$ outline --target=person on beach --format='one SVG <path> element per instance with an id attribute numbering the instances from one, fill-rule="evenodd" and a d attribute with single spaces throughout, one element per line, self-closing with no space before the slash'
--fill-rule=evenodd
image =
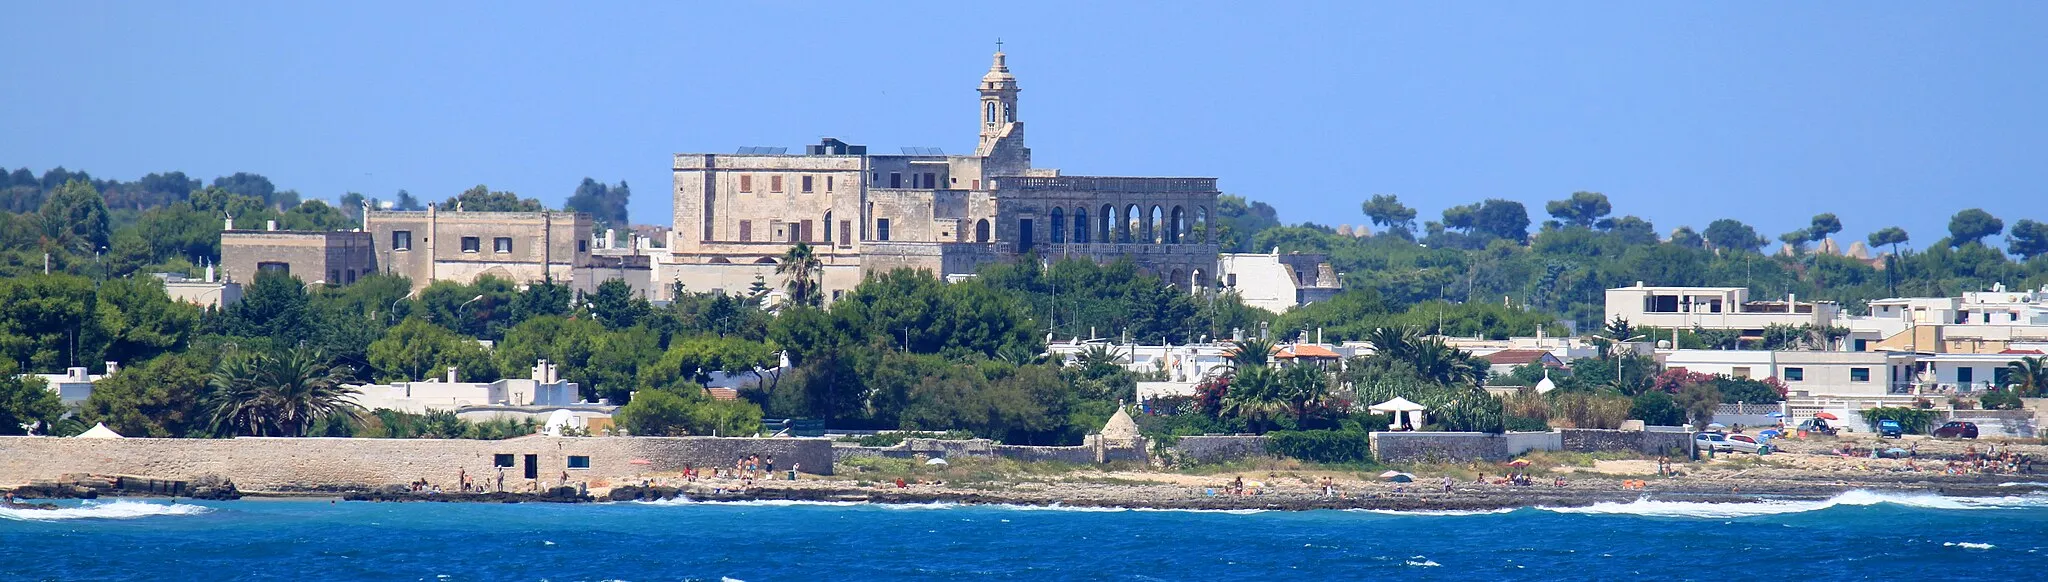
<path id="1" fill-rule="evenodd" d="M 907 489 L 908 485 L 903 478 L 899 477 L 895 480 L 896 487 L 899 489 Z"/>
<path id="2" fill-rule="evenodd" d="M 1448 493 L 1453 492 L 1454 483 L 1452 478 L 1447 475 L 1442 478 L 1442 486 L 1443 492 Z"/>

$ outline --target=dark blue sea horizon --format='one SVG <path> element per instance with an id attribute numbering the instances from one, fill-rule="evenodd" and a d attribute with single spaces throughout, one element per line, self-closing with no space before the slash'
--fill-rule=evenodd
<path id="1" fill-rule="evenodd" d="M 1424 514 L 1359 511 L 1165 511 L 959 506 L 775 503 L 442 504 L 259 500 L 170 504 L 160 499 L 71 502 L 56 512 L 0 509 L 0 580 L 544 580 L 548 581 L 801 580 L 1100 580 L 1349 579 L 1466 580 L 1910 579 L 1947 571 L 1977 579 L 2037 579 L 2048 566 L 2048 498 L 2032 495 L 1983 500 L 1853 491 L 1828 501 L 1714 505 L 1647 501 L 1568 510 L 1531 508 L 1497 512 Z"/>

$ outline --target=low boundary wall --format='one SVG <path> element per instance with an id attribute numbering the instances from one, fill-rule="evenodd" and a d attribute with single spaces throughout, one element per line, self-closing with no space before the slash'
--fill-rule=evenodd
<path id="1" fill-rule="evenodd" d="M 497 441 L 446 439 L 292 438 L 179 439 L 87 439 L 40 437 L 0 437 L 0 484 L 23 484 L 38 480 L 55 480 L 67 474 L 138 475 L 184 480 L 212 474 L 232 480 L 244 490 L 353 490 L 425 480 L 445 488 L 455 487 L 462 472 L 489 488 L 497 487 L 499 455 L 511 455 L 512 466 L 503 468 L 505 489 L 522 489 L 537 480 L 542 487 L 556 485 L 566 471 L 571 482 L 621 481 L 638 479 L 652 472 L 680 471 L 684 466 L 727 466 L 746 455 L 774 456 L 778 469 L 800 468 L 804 473 L 831 474 L 834 460 L 830 442 L 822 439 L 685 437 L 551 437 L 537 435 Z M 571 456 L 587 459 L 588 468 L 569 468 Z M 536 479 L 526 478 L 529 463 Z"/>
<path id="2" fill-rule="evenodd" d="M 1530 451 L 1557 450 L 1581 452 L 1628 451 L 1652 455 L 1667 454 L 1674 456 L 1687 456 L 1692 452 L 1693 433 L 1665 427 L 1654 427 L 1644 431 L 1580 429 L 1562 429 L 1546 432 L 1514 432 L 1503 434 L 1465 432 L 1371 432 L 1371 445 L 1374 459 L 1382 462 L 1459 461 L 1481 460 L 1494 461 L 1504 460 Z"/>

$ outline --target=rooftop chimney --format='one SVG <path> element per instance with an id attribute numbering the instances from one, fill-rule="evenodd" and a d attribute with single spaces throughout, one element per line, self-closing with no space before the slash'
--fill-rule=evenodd
<path id="1" fill-rule="evenodd" d="M 447 367 L 447 382 L 452 384 L 458 382 L 458 368 L 454 366 Z"/>
<path id="2" fill-rule="evenodd" d="M 277 231 L 277 222 L 274 220 L 266 220 L 266 231 Z"/>
<path id="3" fill-rule="evenodd" d="M 115 361 L 105 361 L 105 376 L 111 376 L 117 373 L 119 369 L 119 362 Z"/>

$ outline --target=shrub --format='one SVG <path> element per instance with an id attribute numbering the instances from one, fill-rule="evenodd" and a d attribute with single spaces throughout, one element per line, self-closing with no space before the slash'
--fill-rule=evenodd
<path id="1" fill-rule="evenodd" d="M 974 434 L 964 431 L 949 431 L 942 433 L 915 431 L 894 431 L 856 437 L 853 441 L 864 447 L 888 447 L 897 445 L 910 438 L 950 440 L 968 440 L 977 438 Z"/>
<path id="2" fill-rule="evenodd" d="M 1888 408 L 1875 408 L 1863 410 L 1859 413 L 1870 426 L 1875 427 L 1880 419 L 1890 419 L 1899 422 L 1905 432 L 1915 434 L 1925 434 L 1936 413 L 1930 410 L 1896 407 Z"/>
<path id="3" fill-rule="evenodd" d="M 1616 429 L 1628 418 L 1632 402 L 1627 396 L 1584 393 L 1559 393 L 1552 398 L 1552 418 L 1562 421 L 1573 428 L 1601 429 Z"/>
<path id="4" fill-rule="evenodd" d="M 1509 416 L 1506 420 L 1505 430 L 1515 432 L 1534 432 L 1551 430 L 1548 423 L 1542 419 L 1520 416 Z"/>
<path id="5" fill-rule="evenodd" d="M 2018 394 L 2008 390 L 1995 390 L 1982 396 L 1980 402 L 1985 410 L 2012 410 L 2021 408 L 2024 403 Z"/>
<path id="6" fill-rule="evenodd" d="M 1685 424 L 1685 412 L 1670 395 L 1662 392 L 1646 392 L 1633 399 L 1629 413 L 1630 418 L 1641 420 L 1647 425 L 1664 426 L 1673 426 Z"/>
<path id="7" fill-rule="evenodd" d="M 1371 461 L 1369 433 L 1356 431 L 1276 431 L 1267 433 L 1267 451 L 1276 455 L 1307 461 L 1322 463 L 1365 463 Z"/>

